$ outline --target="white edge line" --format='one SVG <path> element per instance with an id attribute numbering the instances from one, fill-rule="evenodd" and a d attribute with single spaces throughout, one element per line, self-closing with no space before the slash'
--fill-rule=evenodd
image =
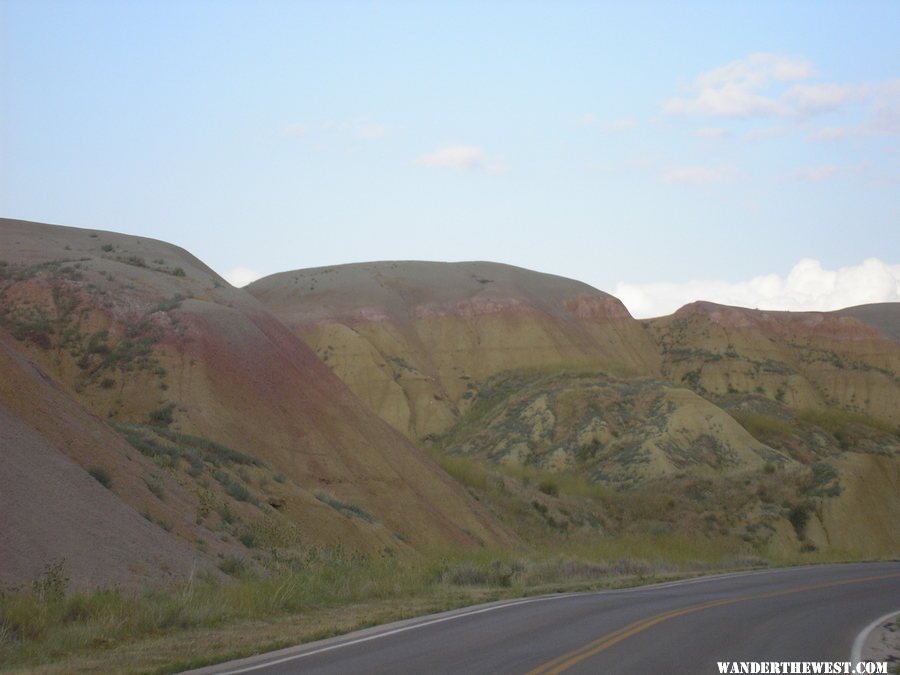
<path id="1" fill-rule="evenodd" d="M 900 616 L 900 610 L 896 610 L 880 617 L 865 627 L 857 636 L 852 647 L 850 660 L 853 665 L 862 662 L 862 650 L 870 634 L 883 623 L 884 623 L 896 616 Z"/>
<path id="2" fill-rule="evenodd" d="M 607 595 L 650 591 L 665 588 L 747 576 L 791 571 L 812 567 L 821 567 L 821 565 L 801 565 L 772 569 L 766 569 L 701 576 L 667 582 L 623 588 L 584 592 L 569 592 L 522 599 L 516 599 L 506 602 L 416 623 L 391 630 L 323 647 L 298 654 L 294 654 L 232 670 L 216 671 L 203 670 L 203 672 L 215 672 L 219 675 L 237 675 L 273 666 L 341 648 L 461 618 L 515 606 L 550 600 L 562 599 L 576 596 L 589 597 L 599 595 Z M 871 631 L 881 620 L 892 617 L 893 613 L 881 618 L 868 627 L 863 632 Z M 264 656 L 261 654 L 245 658 L 251 659 Z M 858 646 L 854 642 L 854 654 Z"/>

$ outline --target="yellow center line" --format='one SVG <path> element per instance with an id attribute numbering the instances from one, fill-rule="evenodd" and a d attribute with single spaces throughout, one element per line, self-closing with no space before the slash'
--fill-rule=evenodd
<path id="1" fill-rule="evenodd" d="M 710 601 L 678 609 L 671 610 L 642 619 L 610 633 L 604 635 L 572 651 L 555 658 L 530 671 L 527 675 L 556 675 L 616 644 L 657 624 L 677 617 L 715 607 L 748 601 L 764 599 L 839 586 L 900 577 L 900 572 L 885 575 L 857 578 L 811 585 L 756 595 L 747 595 Z"/>

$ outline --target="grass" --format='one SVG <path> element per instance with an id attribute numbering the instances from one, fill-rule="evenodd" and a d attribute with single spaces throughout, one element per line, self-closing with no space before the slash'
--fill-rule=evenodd
<path id="1" fill-rule="evenodd" d="M 179 644 L 191 632 L 207 635 L 206 642 L 191 649 L 152 651 L 166 662 L 156 666 L 163 672 L 237 656 L 231 640 L 209 639 L 251 621 L 288 626 L 307 617 L 316 617 L 300 635 L 286 628 L 276 634 L 288 644 L 387 620 L 499 598 L 556 591 L 620 586 L 708 569 L 718 564 L 713 560 L 681 564 L 628 558 L 604 559 L 577 556 L 488 551 L 467 555 L 435 555 L 415 560 L 377 559 L 336 549 L 310 548 L 302 563 L 282 572 L 265 576 L 255 574 L 239 559 L 224 559 L 219 567 L 237 578 L 226 582 L 211 574 L 201 574 L 164 588 L 131 593 L 121 589 L 107 589 L 84 593 L 39 593 L 37 585 L 0 596 L 0 662 L 8 666 L 33 666 L 67 659 L 108 660 L 106 670 L 115 664 L 116 653 L 123 649 L 137 650 L 147 641 Z M 359 606 L 378 607 L 374 620 L 370 611 L 359 613 Z M 255 652 L 259 643 L 245 644 L 243 653 Z M 76 670 L 67 660 L 65 670 Z M 743 567 L 759 561 L 744 560 Z M 733 566 L 735 558 L 723 562 Z"/>
<path id="2" fill-rule="evenodd" d="M 788 436 L 795 432 L 796 428 L 789 421 L 776 417 L 747 410 L 732 410 L 729 414 L 755 438 L 763 443 Z"/>
<path id="3" fill-rule="evenodd" d="M 609 489 L 601 485 L 589 483 L 582 475 L 574 472 L 552 472 L 533 467 L 509 465 L 488 466 L 482 459 L 456 455 L 445 455 L 436 451 L 431 455 L 448 474 L 465 486 L 478 490 L 486 490 L 492 487 L 492 471 L 517 479 L 523 483 L 536 485 L 541 492 L 550 496 L 564 495 L 594 499 L 601 499 L 609 497 L 611 493 Z"/>
<path id="4" fill-rule="evenodd" d="M 798 419 L 814 424 L 834 435 L 838 435 L 852 428 L 861 426 L 871 428 L 883 433 L 900 436 L 900 428 L 891 425 L 863 414 L 849 411 L 838 408 L 830 408 L 826 410 L 815 410 L 807 409 L 799 411 L 797 415 Z"/>
<path id="5" fill-rule="evenodd" d="M 214 466 L 228 466 L 236 464 L 246 466 L 265 467 L 265 463 L 257 458 L 206 438 L 174 431 L 157 425 L 123 424 L 111 421 L 110 425 L 126 439 L 132 446 L 143 454 L 154 459 L 168 457 L 173 461 L 183 458 L 195 465 L 199 461 L 208 463 Z M 160 414 L 170 411 L 168 405 Z"/>

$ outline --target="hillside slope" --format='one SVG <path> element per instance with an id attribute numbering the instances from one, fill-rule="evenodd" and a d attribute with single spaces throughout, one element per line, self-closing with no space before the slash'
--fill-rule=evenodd
<path id="1" fill-rule="evenodd" d="M 444 263 L 411 261 L 366 263 L 286 272 L 261 279 L 246 288 L 318 353 L 371 410 L 414 439 L 446 430 L 466 408 L 477 384 L 500 371 L 531 367 L 589 366 L 650 375 L 658 370 L 658 357 L 652 343 L 618 300 L 581 282 L 501 264 L 482 262 Z"/>
<path id="2" fill-rule="evenodd" d="M 141 478 L 155 474 L 155 466 L 74 401 L 41 370 L 17 352 L 10 338 L 0 331 L 0 472 L 3 482 L 0 491 L 0 585 L 27 583 L 50 564 L 64 560 L 64 571 L 75 586 L 86 587 L 100 582 L 127 583 L 137 580 L 158 580 L 215 565 L 212 559 L 200 555 L 186 540 L 206 540 L 210 552 L 230 550 L 193 522 L 191 496 L 167 476 L 159 479 L 169 498 L 164 503 L 156 499 Z M 162 529 L 139 514 L 152 510 L 157 516 L 177 525 L 177 535 Z M 108 488 L 90 476 L 88 470 L 103 470 Z"/>
<path id="3" fill-rule="evenodd" d="M 165 475 L 183 482 L 213 510 L 203 527 L 226 530 L 222 537 L 252 541 L 245 531 L 275 515 L 297 527 L 292 537 L 303 542 L 379 552 L 505 544 L 512 536 L 418 449 L 365 408 L 318 358 L 250 295 L 231 287 L 195 257 L 172 245 L 139 237 L 3 219 L 0 223 L 0 323 L 36 363 L 91 413 L 107 421 Z M 215 515 L 224 505 L 240 509 Z"/>

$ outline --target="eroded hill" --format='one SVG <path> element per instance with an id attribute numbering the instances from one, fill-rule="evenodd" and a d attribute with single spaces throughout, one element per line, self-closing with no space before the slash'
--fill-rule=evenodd
<path id="1" fill-rule="evenodd" d="M 36 364 L 92 423 L 73 422 L 53 444 L 70 457 L 81 447 L 76 462 L 85 469 L 96 464 L 111 474 L 113 493 L 169 534 L 202 549 L 200 538 L 186 523 L 195 521 L 225 544 L 234 544 L 248 561 L 272 547 L 271 538 L 290 544 L 341 546 L 382 554 L 438 548 L 495 545 L 511 541 L 511 535 L 415 446 L 368 410 L 312 352 L 251 296 L 230 286 L 196 258 L 175 246 L 139 237 L 3 219 L 0 225 L 0 324 L 15 342 L 14 349 Z M 42 433 L 37 421 L 26 416 L 44 398 L 38 392 L 28 404 L 18 388 L 7 388 L 4 403 Z M 49 521 L 56 498 L 51 492 L 26 507 L 40 514 L 46 506 Z M 180 518 L 167 514 L 166 504 L 176 504 L 175 492 L 186 495 Z M 144 458 L 129 463 L 122 438 Z M 95 443 L 98 424 L 108 442 Z M 7 508 L 26 508 L 18 501 Z"/>
<path id="2" fill-rule="evenodd" d="M 900 424 L 900 344 L 885 333 L 900 312 L 896 305 L 860 307 L 834 312 L 776 312 L 753 310 L 699 302 L 684 306 L 673 315 L 644 322 L 659 347 L 662 358 L 662 374 L 668 379 L 710 398 L 731 394 L 759 394 L 797 409 L 823 410 L 834 407 L 864 414 L 893 426 Z"/>
<path id="3" fill-rule="evenodd" d="M 732 536 L 770 550 L 797 552 L 805 547 L 882 553 L 896 549 L 900 533 L 889 519 L 897 510 L 898 452 L 900 346 L 896 341 L 897 306 L 856 307 L 833 313 L 759 312 L 695 302 L 669 317 L 636 322 L 615 298 L 575 281 L 491 263 L 384 262 L 288 272 L 257 281 L 247 289 L 313 348 L 374 412 L 448 461 L 473 461 L 505 479 L 526 474 L 576 476 L 588 485 L 643 494 L 664 489 L 689 508 L 677 523 L 729 523 L 720 527 L 689 527 L 684 536 Z M 539 499 L 546 527 L 607 522 L 593 532 L 621 530 L 630 515 L 607 519 L 611 506 L 572 520 Z M 851 512 L 861 518 L 854 487 L 867 480 L 881 492 L 882 507 L 855 527 L 869 538 L 846 539 L 845 527 Z M 517 502 L 483 487 L 477 493 L 515 528 L 536 498 L 526 490 Z M 696 481 L 706 481 L 709 493 L 727 501 L 720 512 L 698 504 Z M 640 517 L 674 526 L 667 501 L 658 503 L 659 512 L 639 508 Z"/>
<path id="4" fill-rule="evenodd" d="M 636 374 L 654 374 L 660 363 L 653 343 L 618 299 L 577 281 L 496 263 L 379 262 L 284 272 L 256 281 L 246 289 L 305 341 L 371 410 L 414 439 L 445 431 L 467 407 L 477 385 L 493 375 L 506 370 L 533 367 L 595 366 Z"/>

